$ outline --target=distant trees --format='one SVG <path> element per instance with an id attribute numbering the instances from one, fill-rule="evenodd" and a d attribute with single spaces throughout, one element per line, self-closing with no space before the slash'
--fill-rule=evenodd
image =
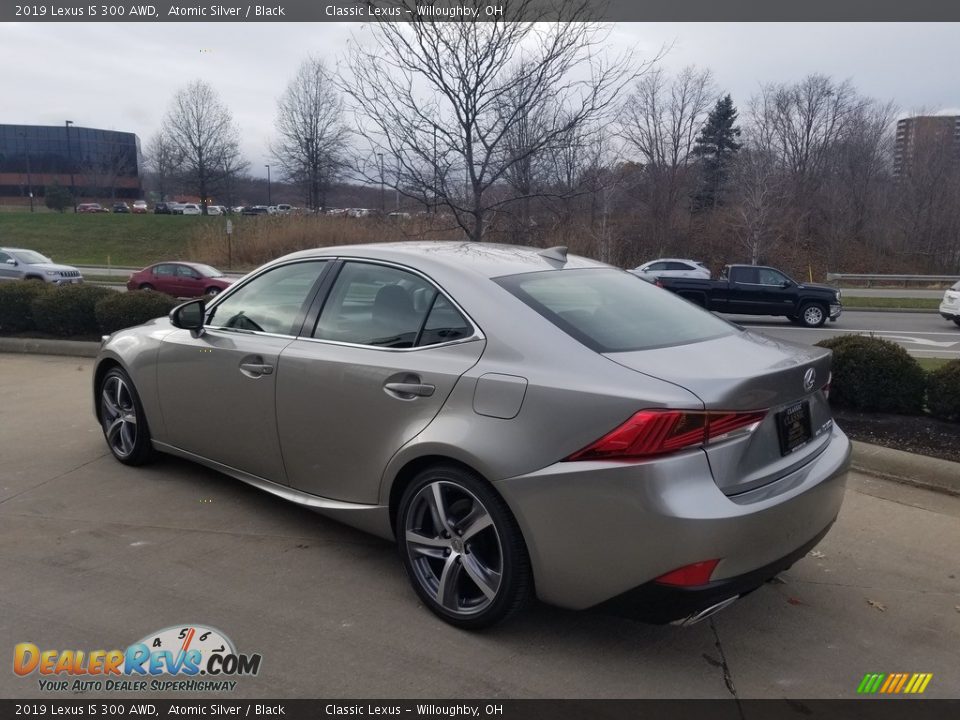
<path id="1" fill-rule="evenodd" d="M 215 90 L 208 83 L 199 80 L 176 92 L 165 119 L 162 134 L 179 160 L 182 181 L 186 187 L 199 196 L 204 214 L 212 194 L 222 186 L 228 177 L 243 170 L 248 164 L 242 159 L 239 147 L 239 131 L 229 111 L 221 101 Z"/>
<path id="2" fill-rule="evenodd" d="M 697 205 L 715 207 L 721 200 L 721 196 L 737 154 L 743 145 L 737 140 L 741 135 L 741 129 L 737 124 L 738 112 L 733 103 L 731 96 L 728 94 L 718 100 L 708 116 L 695 142 L 692 153 L 701 160 L 702 185 L 697 198 Z"/>
<path id="3" fill-rule="evenodd" d="M 151 171 L 156 188 L 161 200 L 166 200 L 173 192 L 181 172 L 182 156 L 177 147 L 165 132 L 161 131 L 152 137 L 145 148 L 144 157 L 144 163 L 147 169 Z"/>
<path id="4" fill-rule="evenodd" d="M 46 187 L 44 193 L 45 206 L 50 209 L 62 213 L 68 208 L 73 206 L 73 198 L 69 190 L 55 183 Z"/>
<path id="5" fill-rule="evenodd" d="M 343 102 L 322 61 L 312 57 L 304 61 L 278 101 L 276 122 L 277 138 L 271 147 L 272 154 L 283 171 L 283 178 L 301 187 L 308 207 L 319 208 L 326 206 L 326 194 L 331 184 L 338 176 L 345 164 L 344 149 L 348 133 L 343 120 Z"/>
<path id="6" fill-rule="evenodd" d="M 494 215 L 521 199 L 543 196 L 544 190 L 529 183 L 537 156 L 560 147 L 575 129 L 596 123 L 612 111 L 621 91 L 638 73 L 631 55 L 610 59 L 600 50 L 609 30 L 591 21 L 585 4 L 574 0 L 562 0 L 549 21 L 538 0 L 520 0 L 505 7 L 506 15 L 494 20 L 483 19 L 481 0 L 466 3 L 478 7 L 478 18 L 447 22 L 419 16 L 413 0 L 398 0 L 394 3 L 412 12 L 411 23 L 379 23 L 369 26 L 377 45 L 354 44 L 349 59 L 350 74 L 339 81 L 358 115 L 358 131 L 368 144 L 366 159 L 357 163 L 358 173 L 370 182 L 379 182 L 383 155 L 391 158 L 390 186 L 429 207 L 444 207 L 472 241 L 485 239 Z M 514 192 L 501 192 L 509 182 Z"/>

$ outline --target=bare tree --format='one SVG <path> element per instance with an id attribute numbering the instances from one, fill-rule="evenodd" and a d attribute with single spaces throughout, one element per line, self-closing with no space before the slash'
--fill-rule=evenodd
<path id="1" fill-rule="evenodd" d="M 377 155 L 390 155 L 395 172 L 389 186 L 429 206 L 444 206 L 471 240 L 483 240 L 493 212 L 518 198 L 515 193 L 491 192 L 518 166 L 578 126 L 597 121 L 611 110 L 620 90 L 638 75 L 631 53 L 609 61 L 598 49 L 610 34 L 607 28 L 590 21 L 587 1 L 563 0 L 550 8 L 551 21 L 539 0 L 518 0 L 504 4 L 504 15 L 487 20 L 484 0 L 468 0 L 463 7 L 476 9 L 476 15 L 453 23 L 421 15 L 414 0 L 394 0 L 389 4 L 410 11 L 411 23 L 379 23 L 369 26 L 376 42 L 371 46 L 355 44 L 348 59 L 351 75 L 338 81 L 357 111 L 359 131 L 369 144 L 369 154 L 356 170 L 369 182 L 379 182 Z M 536 112 L 539 121 L 529 124 L 522 142 L 516 142 L 518 128 Z"/>
<path id="2" fill-rule="evenodd" d="M 322 61 L 309 56 L 301 65 L 278 102 L 276 126 L 279 137 L 271 146 L 272 154 L 281 168 L 285 179 L 302 187 L 308 207 L 316 209 L 325 206 L 327 191 L 343 166 L 343 150 L 348 134 L 343 118 L 343 102 Z"/>
<path id="3" fill-rule="evenodd" d="M 626 103 L 621 117 L 621 133 L 628 145 L 639 157 L 644 169 L 646 198 L 653 226 L 654 239 L 661 248 L 670 245 L 674 218 L 682 199 L 687 196 L 692 177 L 688 171 L 697 137 L 716 98 L 716 94 L 710 71 L 687 66 L 672 81 L 660 67 L 642 77 Z"/>
<path id="4" fill-rule="evenodd" d="M 182 161 L 182 157 L 173 142 L 161 131 L 154 135 L 148 143 L 145 151 L 144 162 L 147 168 L 152 174 L 161 200 L 166 200 L 168 196 L 173 190 L 180 172 Z"/>
<path id="5" fill-rule="evenodd" d="M 734 185 L 736 189 L 736 201 L 729 217 L 736 236 L 753 265 L 762 259 L 765 249 L 779 239 L 776 215 L 783 200 L 781 180 L 774 158 L 769 151 L 755 147 L 749 147 L 740 152 L 734 167 Z"/>
<path id="6" fill-rule="evenodd" d="M 229 111 L 209 84 L 199 80 L 176 92 L 166 117 L 163 132 L 181 159 L 184 183 L 199 195 L 203 214 L 207 214 L 207 205 L 213 192 L 220 188 L 227 177 L 242 170 L 246 165 L 241 156 L 239 148 L 239 131 Z"/>

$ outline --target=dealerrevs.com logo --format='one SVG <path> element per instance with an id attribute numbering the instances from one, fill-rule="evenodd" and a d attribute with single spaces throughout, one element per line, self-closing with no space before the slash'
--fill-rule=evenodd
<path id="1" fill-rule="evenodd" d="M 14 647 L 13 671 L 20 677 L 38 675 L 39 690 L 53 692 L 113 691 L 119 692 L 196 691 L 233 691 L 237 684 L 236 677 L 258 675 L 262 655 L 238 653 L 233 643 L 225 634 L 211 627 L 193 624 L 169 627 L 149 635 L 124 649 L 102 650 L 42 649 L 32 642 L 21 642 Z"/>

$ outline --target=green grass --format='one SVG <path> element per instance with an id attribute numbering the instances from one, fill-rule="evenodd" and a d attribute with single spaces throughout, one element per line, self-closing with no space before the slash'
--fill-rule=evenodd
<path id="1" fill-rule="evenodd" d="M 916 360 L 923 369 L 929 372 L 933 371 L 941 367 L 951 361 L 950 359 L 946 358 L 916 357 Z"/>
<path id="2" fill-rule="evenodd" d="M 884 297 L 859 297 L 846 295 L 841 298 L 844 309 L 914 309 L 935 310 L 939 308 L 941 300 L 937 298 L 906 298 Z"/>
<path id="3" fill-rule="evenodd" d="M 135 266 L 140 267 L 160 260 L 184 258 L 188 242 L 195 229 L 202 224 L 224 225 L 225 217 L 176 216 L 147 214 L 135 215 L 52 213 L 4 212 L 0 214 L 0 245 L 33 249 L 57 261 L 70 264 Z"/>

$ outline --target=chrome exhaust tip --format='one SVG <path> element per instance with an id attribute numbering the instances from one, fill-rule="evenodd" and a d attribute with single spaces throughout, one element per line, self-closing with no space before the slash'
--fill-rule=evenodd
<path id="1" fill-rule="evenodd" d="M 728 607 L 738 600 L 740 596 L 736 595 L 719 602 L 704 609 L 679 620 L 674 621 L 670 624 L 682 627 L 688 627 L 708 618 L 720 611 Z"/>

